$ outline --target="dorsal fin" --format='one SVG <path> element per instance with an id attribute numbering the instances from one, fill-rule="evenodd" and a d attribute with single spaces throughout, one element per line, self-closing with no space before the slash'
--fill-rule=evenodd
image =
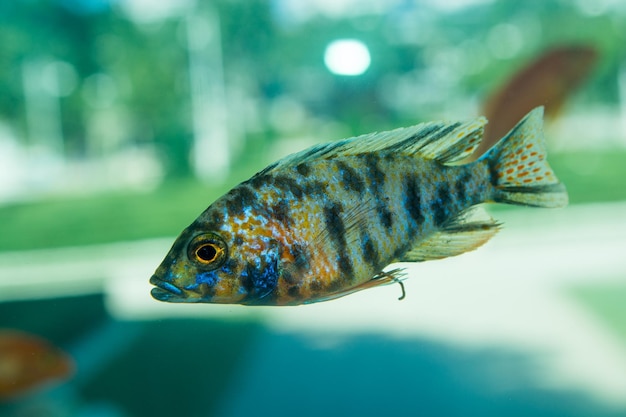
<path id="1" fill-rule="evenodd" d="M 387 131 L 367 134 L 324 144 L 320 144 L 290 155 L 267 167 L 256 175 L 261 175 L 276 169 L 294 166 L 310 161 L 377 152 L 383 153 L 388 152 L 433 159 L 445 164 L 452 164 L 467 158 L 478 146 L 482 138 L 484 125 L 488 122 L 483 117 L 467 122 L 428 122 L 409 127 Z"/>

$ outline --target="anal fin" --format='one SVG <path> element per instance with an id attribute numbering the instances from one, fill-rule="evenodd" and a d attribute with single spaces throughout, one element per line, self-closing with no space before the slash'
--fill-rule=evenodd
<path id="1" fill-rule="evenodd" d="M 414 246 L 396 261 L 403 262 L 418 262 L 444 258 L 459 255 L 466 252 L 474 250 L 481 246 L 497 233 L 500 225 L 484 211 L 482 207 L 477 206 L 466 210 L 445 224 L 441 230 L 426 239 L 417 241 Z"/>

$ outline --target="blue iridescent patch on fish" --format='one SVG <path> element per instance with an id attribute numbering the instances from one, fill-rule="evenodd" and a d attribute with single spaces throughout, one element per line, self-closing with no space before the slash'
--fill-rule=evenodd
<path id="1" fill-rule="evenodd" d="M 428 122 L 411 127 L 370 134 L 311 147 L 274 163 L 232 189 L 209 206 L 179 237 L 149 282 L 156 286 L 151 293 L 159 301 L 222 303 L 253 305 L 295 305 L 334 299 L 365 289 L 399 282 L 406 278 L 401 269 L 383 269 L 394 262 L 421 262 L 456 256 L 480 247 L 497 233 L 501 225 L 481 208 L 479 204 L 493 202 L 540 207 L 564 207 L 568 202 L 567 192 L 547 163 L 542 131 L 542 108 L 532 111 L 490 150 L 481 157 L 469 162 L 483 135 L 486 118 L 463 122 Z M 183 289 L 182 294 L 171 286 Z"/>
<path id="2" fill-rule="evenodd" d="M 212 286 L 216 284 L 219 279 L 217 276 L 215 271 L 210 271 L 208 272 L 204 272 L 196 274 L 196 284 L 206 284 L 210 286 Z"/>
<path id="3" fill-rule="evenodd" d="M 269 252 L 263 257 L 257 259 L 257 261 L 253 264 L 249 264 L 245 270 L 241 274 L 241 278 L 246 283 L 249 290 L 249 294 L 258 299 L 265 297 L 271 293 L 277 286 L 279 274 L 278 267 L 278 259 L 275 253 Z"/>
<path id="4" fill-rule="evenodd" d="M 177 295 L 181 295 L 184 293 L 179 288 L 172 284 L 168 282 L 162 281 L 160 284 L 161 288 L 162 288 L 173 293 Z"/>

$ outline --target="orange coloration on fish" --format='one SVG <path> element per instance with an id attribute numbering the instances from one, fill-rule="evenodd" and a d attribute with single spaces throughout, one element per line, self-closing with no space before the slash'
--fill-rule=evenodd
<path id="1" fill-rule="evenodd" d="M 154 286 L 151 293 L 156 300 L 171 302 L 261 305 L 298 305 L 330 300 L 372 287 L 401 281 L 405 277 L 401 269 L 384 270 L 393 262 L 417 262 L 454 256 L 477 248 L 489 240 L 500 225 L 477 206 L 483 202 L 496 202 L 541 207 L 563 207 L 567 202 L 567 192 L 557 178 L 538 174 L 550 171 L 543 145 L 541 107 L 531 112 L 481 159 L 471 163 L 462 163 L 479 145 L 486 119 L 482 118 L 466 122 L 432 122 L 388 132 L 375 133 L 315 146 L 287 157 L 267 167 L 214 202 L 180 235 L 150 280 Z M 533 171 L 533 163 L 542 171 Z"/>
<path id="2" fill-rule="evenodd" d="M 67 378 L 73 373 L 74 365 L 70 357 L 44 339 L 31 334 L 13 330 L 0 329 L 0 400 L 8 400 L 18 397 L 53 381 L 59 381 Z"/>

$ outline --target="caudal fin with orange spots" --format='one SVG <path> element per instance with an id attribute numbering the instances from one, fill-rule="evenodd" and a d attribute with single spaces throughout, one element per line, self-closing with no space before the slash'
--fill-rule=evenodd
<path id="1" fill-rule="evenodd" d="M 515 127 L 480 159 L 488 164 L 495 191 L 493 200 L 497 202 L 538 207 L 562 207 L 567 205 L 568 197 L 565 187 L 554 174 L 546 159 L 546 153 L 543 135 L 543 107 L 537 107 L 525 116 Z"/>

